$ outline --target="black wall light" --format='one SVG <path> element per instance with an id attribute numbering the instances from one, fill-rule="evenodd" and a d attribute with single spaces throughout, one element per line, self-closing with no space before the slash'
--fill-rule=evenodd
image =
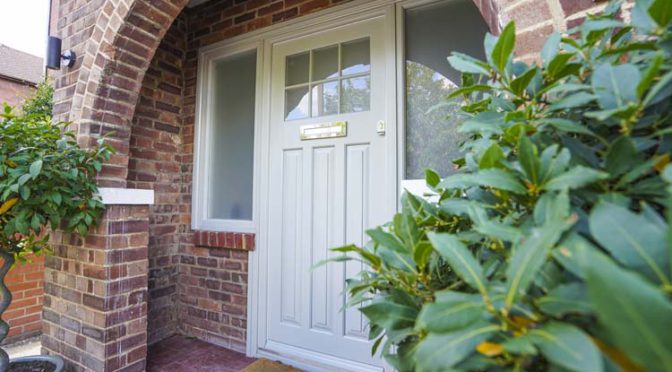
<path id="1" fill-rule="evenodd" d="M 49 36 L 48 41 L 46 59 L 46 67 L 50 69 L 60 69 L 62 63 L 67 67 L 73 67 L 75 63 L 76 59 L 76 54 L 72 50 L 68 50 L 62 53 L 61 52 L 61 39 L 53 36 Z"/>

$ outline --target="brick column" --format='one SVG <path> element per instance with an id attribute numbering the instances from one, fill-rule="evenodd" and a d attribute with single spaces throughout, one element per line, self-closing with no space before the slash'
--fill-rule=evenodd
<path id="1" fill-rule="evenodd" d="M 147 190 L 108 190 L 100 190 L 107 208 L 97 228 L 84 239 L 77 235 L 57 232 L 52 235 L 53 254 L 45 259 L 45 294 L 44 298 L 42 347 L 44 353 L 60 355 L 66 360 L 67 371 L 145 371 L 147 347 L 147 296 L 149 205 L 154 193 Z"/>

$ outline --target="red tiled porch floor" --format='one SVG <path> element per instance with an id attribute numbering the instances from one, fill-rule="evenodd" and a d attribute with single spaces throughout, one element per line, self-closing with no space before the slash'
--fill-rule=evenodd
<path id="1" fill-rule="evenodd" d="M 229 372 L 240 371 L 255 361 L 255 359 L 247 357 L 243 354 L 236 352 L 192 338 L 187 338 L 183 336 L 175 335 L 150 346 L 148 350 L 147 369 L 148 372 L 189 372 L 196 371 Z"/>

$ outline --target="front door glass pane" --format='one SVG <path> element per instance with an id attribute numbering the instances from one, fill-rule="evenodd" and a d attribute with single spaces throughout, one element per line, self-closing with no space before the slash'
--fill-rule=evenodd
<path id="1" fill-rule="evenodd" d="M 318 81 L 336 77 L 338 76 L 338 56 L 339 50 L 338 45 L 313 50 L 312 67 L 312 76 L 311 81 Z"/>
<path id="2" fill-rule="evenodd" d="M 370 50 L 369 39 L 363 39 L 342 44 L 342 75 L 349 75 L 370 72 Z"/>
<path id="3" fill-rule="evenodd" d="M 310 99 L 307 85 L 300 87 L 287 89 L 286 94 L 286 101 L 285 105 L 286 109 L 286 116 L 287 120 L 292 120 L 306 118 L 309 116 L 310 112 L 309 101 Z"/>
<path id="4" fill-rule="evenodd" d="M 370 81 L 371 64 L 370 59 L 370 40 L 366 38 L 332 45 L 304 52 L 286 57 L 285 102 L 285 121 L 332 115 L 361 112 L 370 110 L 370 96 L 371 92 Z"/>
<path id="5" fill-rule="evenodd" d="M 308 52 L 299 54 L 287 57 L 286 62 L 286 85 L 289 86 L 300 84 L 308 83 L 309 65 L 310 57 Z"/>
<path id="6" fill-rule="evenodd" d="M 346 113 L 368 111 L 370 106 L 370 76 L 363 76 L 361 77 L 351 78 L 342 80 L 341 97 L 341 112 Z"/>
<path id="7" fill-rule="evenodd" d="M 338 85 L 338 81 L 330 81 L 332 82 L 323 83 L 313 86 L 312 91 L 312 116 L 319 116 L 337 114 L 339 105 Z"/>
<path id="8" fill-rule="evenodd" d="M 405 179 L 424 179 L 424 170 L 430 168 L 445 176 L 453 172 L 452 160 L 461 157 L 460 144 L 466 138 L 456 129 L 456 112 L 460 109 L 455 105 L 439 105 L 446 102 L 446 96 L 454 89 L 460 85 L 460 73 L 449 65 L 446 58 L 455 50 L 484 60 L 483 46 L 482 41 L 488 28 L 472 0 L 451 0 L 418 7 L 407 10 L 405 14 L 406 100 L 405 148 Z"/>

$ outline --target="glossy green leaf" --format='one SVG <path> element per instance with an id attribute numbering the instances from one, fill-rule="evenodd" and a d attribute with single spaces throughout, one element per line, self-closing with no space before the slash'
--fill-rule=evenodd
<path id="1" fill-rule="evenodd" d="M 613 66 L 609 64 L 603 64 L 597 67 L 592 77 L 592 85 L 599 104 L 602 109 L 609 110 L 624 106 L 638 101 L 637 87 L 640 82 L 641 76 L 640 72 L 634 65 L 628 64 Z"/>
<path id="2" fill-rule="evenodd" d="M 473 255 L 469 250 L 456 236 L 446 233 L 441 233 L 429 232 L 428 237 L 435 249 L 441 256 L 462 279 L 469 285 L 483 294 L 487 293 L 487 286 L 485 277 L 481 266 Z"/>
<path id="3" fill-rule="evenodd" d="M 604 369 L 602 357 L 599 351 L 595 345 L 585 333 L 578 328 L 567 323 L 551 322 L 542 327 L 534 330 L 530 331 L 530 337 L 534 343 L 545 357 L 554 364 L 570 371 L 580 372 L 591 371 L 599 372 Z"/>
<path id="4" fill-rule="evenodd" d="M 433 170 L 429 169 L 425 169 L 425 179 L 428 186 L 434 187 L 438 185 L 441 179 L 438 173 L 437 173 Z"/>
<path id="5" fill-rule="evenodd" d="M 43 161 L 41 160 L 36 160 L 30 165 L 29 172 L 31 176 L 33 179 L 37 177 L 40 173 L 42 169 Z"/>
<path id="6" fill-rule="evenodd" d="M 435 302 L 427 304 L 423 307 L 418 317 L 416 324 L 416 329 L 424 329 L 432 333 L 443 333 L 458 330 L 484 317 L 485 307 L 481 296 L 450 291 L 443 291 L 436 294 L 437 298 Z"/>
<path id="7" fill-rule="evenodd" d="M 640 163 L 638 152 L 632 140 L 626 136 L 622 136 L 612 143 L 611 142 L 610 147 L 606 157 L 606 169 L 610 174 L 612 176 L 617 176 L 622 174 L 634 167 Z"/>
<path id="8" fill-rule="evenodd" d="M 643 102 L 643 106 L 648 106 L 656 104 L 666 99 L 672 95 L 672 71 L 669 71 L 658 80 L 651 88 L 646 95 Z"/>
<path id="9" fill-rule="evenodd" d="M 667 27 L 672 20 L 672 1 L 668 0 L 654 0 L 648 10 L 650 15 L 656 22 L 660 27 Z"/>
<path id="10" fill-rule="evenodd" d="M 520 163 L 526 174 L 529 180 L 533 184 L 538 184 L 539 180 L 540 162 L 536 147 L 528 137 L 524 135 L 522 135 L 519 140 L 517 148 Z"/>
<path id="11" fill-rule="evenodd" d="M 479 168 L 484 169 L 493 168 L 497 166 L 501 161 L 505 159 L 505 155 L 501 148 L 497 143 L 494 143 L 484 152 L 479 161 Z"/>
<path id="12" fill-rule="evenodd" d="M 557 317 L 567 314 L 585 314 L 593 312 L 592 305 L 588 302 L 586 286 L 581 283 L 571 283 L 558 286 L 549 292 L 546 296 L 539 298 L 536 302 L 537 306 L 545 313 Z"/>
<path id="13" fill-rule="evenodd" d="M 511 173 L 498 169 L 492 168 L 482 170 L 476 174 L 457 174 L 445 178 L 439 183 L 438 187 L 443 189 L 464 188 L 475 186 L 491 187 L 512 192 L 519 194 L 526 194 L 527 190 L 519 180 Z"/>
<path id="14" fill-rule="evenodd" d="M 624 207 L 609 203 L 601 203 L 592 209 L 590 216 L 590 231 L 593 237 L 601 246 L 612 254 L 622 264 L 639 271 L 648 277 L 660 283 L 670 283 L 669 277 L 668 254 L 665 244 L 666 238 L 666 231 L 656 224 L 649 223 L 646 217 L 632 212 Z"/>
<path id="15" fill-rule="evenodd" d="M 500 73 L 503 72 L 512 54 L 515 44 L 515 35 L 516 31 L 514 22 L 509 22 L 505 27 L 500 34 L 496 43 L 493 48 L 491 59 L 493 63 Z"/>
<path id="16" fill-rule="evenodd" d="M 562 173 L 546 182 L 543 186 L 544 189 L 549 190 L 553 190 L 574 189 L 579 188 L 606 178 L 607 174 L 606 173 L 582 166 L 576 166 L 563 173 Z"/>
<path id="17" fill-rule="evenodd" d="M 371 229 L 366 232 L 372 239 L 376 243 L 380 245 L 384 246 L 394 251 L 402 253 L 407 253 L 411 251 L 397 238 L 394 235 L 384 231 L 380 227 L 375 229 Z"/>
<path id="18" fill-rule="evenodd" d="M 401 329 L 411 327 L 413 327 L 418 314 L 418 310 L 412 307 L 400 304 L 383 299 L 361 308 L 361 312 L 373 323 L 381 326 L 387 329 Z"/>
<path id="19" fill-rule="evenodd" d="M 436 372 L 449 370 L 468 356 L 474 352 L 477 345 L 488 338 L 498 330 L 498 326 L 483 322 L 473 324 L 461 331 L 453 332 L 442 334 L 429 334 L 419 345 L 415 355 L 417 363 L 417 368 L 418 372 Z"/>
<path id="20" fill-rule="evenodd" d="M 489 67 L 483 62 L 469 56 L 461 53 L 453 52 L 451 56 L 447 58 L 451 66 L 457 70 L 464 73 L 472 73 L 486 75 L 490 75 Z"/>
<path id="21" fill-rule="evenodd" d="M 509 265 L 506 271 L 507 283 L 506 294 L 504 304 L 507 309 L 511 308 L 518 298 L 526 293 L 528 287 L 545 262 L 550 251 L 558 241 L 562 233 L 572 225 L 567 222 L 552 222 L 550 221 L 541 227 L 532 229 L 524 238 L 521 244 L 515 249 Z"/>
<path id="22" fill-rule="evenodd" d="M 538 71 L 536 67 L 533 67 L 520 76 L 515 79 L 511 81 L 510 86 L 512 91 L 517 95 L 522 95 L 528 87 L 532 80 L 536 75 Z"/>
<path id="23" fill-rule="evenodd" d="M 577 92 L 579 93 L 572 94 L 550 105 L 548 108 L 549 111 L 556 111 L 569 109 L 585 105 L 593 101 L 598 97 L 595 95 L 583 92 Z"/>
<path id="24" fill-rule="evenodd" d="M 582 250 L 582 268 L 586 274 L 586 281 L 590 300 L 600 323 L 610 337 L 609 341 L 624 351 L 631 360 L 648 370 L 655 371 L 672 371 L 672 354 L 668 348 L 672 343 L 672 316 L 672 303 L 661 290 L 639 275 L 623 269 L 597 250 Z"/>
<path id="25" fill-rule="evenodd" d="M 549 64 L 557 54 L 559 50 L 559 45 L 561 40 L 561 36 L 558 32 L 553 32 L 548 38 L 541 51 L 541 59 L 544 66 L 548 66 Z"/>

